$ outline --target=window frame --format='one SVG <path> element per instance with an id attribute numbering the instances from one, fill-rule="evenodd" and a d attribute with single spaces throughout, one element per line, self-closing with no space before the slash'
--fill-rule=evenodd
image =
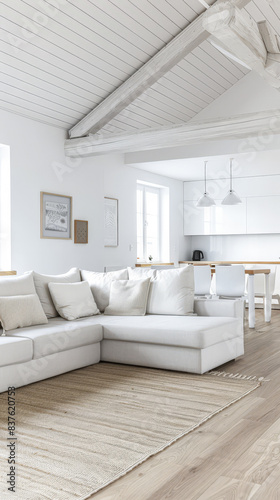
<path id="1" fill-rule="evenodd" d="M 158 215 L 157 219 L 158 247 L 158 256 L 152 256 L 154 261 L 160 261 L 161 259 L 162 248 L 161 219 L 162 216 L 161 211 L 161 188 L 156 186 L 143 184 L 139 181 L 137 184 L 137 191 L 142 191 L 142 204 L 143 208 L 142 221 L 142 229 L 143 233 L 142 244 L 142 258 L 146 261 L 148 261 L 149 254 L 147 246 L 148 244 L 148 238 L 147 231 L 148 233 L 147 214 L 147 206 L 146 193 L 152 193 L 157 195 L 157 209 Z M 136 231 L 138 232 L 138 227 Z M 138 233 L 137 237 L 138 240 Z"/>

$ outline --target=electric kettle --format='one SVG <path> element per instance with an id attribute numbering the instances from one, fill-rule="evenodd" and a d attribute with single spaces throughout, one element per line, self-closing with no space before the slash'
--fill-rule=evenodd
<path id="1" fill-rule="evenodd" d="M 204 255 L 202 251 L 200 250 L 194 250 L 193 253 L 192 260 L 195 261 L 199 261 L 203 259 L 204 259 Z"/>

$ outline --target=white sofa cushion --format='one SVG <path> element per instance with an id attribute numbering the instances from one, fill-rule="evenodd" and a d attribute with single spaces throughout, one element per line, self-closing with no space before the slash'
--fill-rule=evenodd
<path id="1" fill-rule="evenodd" d="M 156 270 L 154 270 L 150 268 L 134 268 L 128 267 L 127 270 L 128 268 L 129 279 L 132 280 L 136 280 L 148 278 L 154 278 L 156 275 Z"/>
<path id="2" fill-rule="evenodd" d="M 12 330 L 7 334 L 17 338 L 27 338 L 33 341 L 33 358 L 36 359 L 56 353 L 100 342 L 103 338 L 103 331 L 102 326 L 98 321 L 99 315 L 84 319 L 79 319 L 74 322 L 67 322 L 61 317 L 50 319 L 47 325 L 42 325 L 25 328 L 18 330 Z"/>
<path id="3" fill-rule="evenodd" d="M 31 340 L 26 338 L 12 337 L 6 336 L 2 336 L 0 339 L 0 349 L 1 353 L 0 360 L 0 366 L 6 366 L 26 362 L 31 360 L 33 356 L 33 344 Z"/>
<path id="4" fill-rule="evenodd" d="M 0 297 L 0 321 L 5 331 L 8 331 L 13 329 L 35 325 L 46 324 L 48 321 L 36 292 L 31 295 L 24 295 Z"/>
<path id="5" fill-rule="evenodd" d="M 57 311 L 61 317 L 67 320 L 73 320 L 84 317 L 100 314 L 92 294 L 88 282 L 80 282 L 78 283 L 49 283 L 49 288 L 53 302 Z"/>
<path id="6" fill-rule="evenodd" d="M 32 272 L 30 272 L 23 275 L 18 276 L 0 277 L 0 296 L 7 296 L 30 295 L 36 293 Z"/>
<path id="7" fill-rule="evenodd" d="M 95 272 L 81 270 L 81 274 L 82 280 L 87 281 L 89 284 L 94 298 L 98 308 L 102 313 L 109 304 L 110 289 L 112 281 L 119 280 L 128 280 L 128 272 L 126 268 L 122 270 L 105 273 Z"/>
<path id="8" fill-rule="evenodd" d="M 193 314 L 194 308 L 194 281 L 193 266 L 188 266 L 183 268 L 178 268 L 167 270 L 161 270 L 156 272 L 156 277 L 151 279 L 150 289 L 147 307 L 147 314 L 185 315 Z"/>
<path id="9" fill-rule="evenodd" d="M 37 293 L 41 302 L 47 318 L 57 317 L 58 315 L 54 305 L 49 291 L 48 284 L 52 282 L 57 283 L 73 283 L 81 281 L 80 273 L 78 268 L 71 268 L 67 273 L 59 275 L 46 275 L 33 272 L 33 277 Z"/>
<path id="10" fill-rule="evenodd" d="M 115 280 L 111 284 L 109 304 L 105 310 L 105 315 L 113 315 L 140 316 L 146 314 L 146 310 L 149 290 L 150 282 L 150 277 L 145 279 L 137 280 Z"/>
<path id="11" fill-rule="evenodd" d="M 239 319 L 228 317 L 209 317 L 187 316 L 144 315 L 140 317 L 100 316 L 99 321 L 103 326 L 103 334 L 105 340 L 113 340 L 166 345 L 201 349 L 241 336 L 242 330 L 239 323 Z"/>

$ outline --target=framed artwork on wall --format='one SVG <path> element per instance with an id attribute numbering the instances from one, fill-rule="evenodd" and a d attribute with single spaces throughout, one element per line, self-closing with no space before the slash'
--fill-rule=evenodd
<path id="1" fill-rule="evenodd" d="M 52 194 L 52 193 L 41 192 L 41 205 L 40 209 L 41 221 L 41 238 L 62 239 L 71 239 L 72 237 L 71 233 L 72 219 L 72 197 L 63 195 Z"/>
<path id="2" fill-rule="evenodd" d="M 118 247 L 118 199 L 105 197 L 104 200 L 104 247 Z"/>
<path id="3" fill-rule="evenodd" d="M 82 220 L 74 220 L 74 243 L 77 244 L 87 244 L 88 242 L 88 221 Z"/>

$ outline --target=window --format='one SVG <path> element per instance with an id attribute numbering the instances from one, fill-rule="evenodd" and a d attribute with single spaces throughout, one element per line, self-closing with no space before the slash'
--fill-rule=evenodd
<path id="1" fill-rule="evenodd" d="M 11 270 L 11 219 L 10 196 L 10 149 L 8 146 L 0 145 L 0 270 Z"/>
<path id="2" fill-rule="evenodd" d="M 160 188 L 139 184 L 138 183 L 137 192 L 137 257 L 143 260 L 147 260 L 150 255 L 152 256 L 154 261 L 159 261 L 161 257 L 160 252 Z"/>

